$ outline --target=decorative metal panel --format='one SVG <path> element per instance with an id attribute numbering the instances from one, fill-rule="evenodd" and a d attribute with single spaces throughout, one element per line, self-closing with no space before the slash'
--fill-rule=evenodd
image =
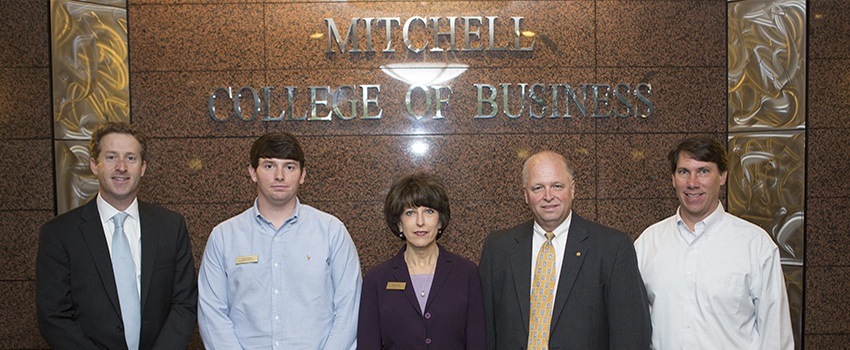
<path id="1" fill-rule="evenodd" d="M 56 196 L 58 213 L 60 214 L 84 204 L 88 200 L 98 193 L 99 186 L 97 177 L 91 173 L 89 158 L 88 141 L 64 141 L 60 140 L 55 142 L 56 176 L 57 183 L 63 184 L 63 186 L 57 186 L 57 192 Z"/>
<path id="2" fill-rule="evenodd" d="M 764 228 L 773 238 L 779 247 L 782 254 L 783 263 L 803 264 L 803 230 L 805 182 L 805 135 L 803 131 L 789 131 L 787 132 L 731 134 L 729 141 L 729 174 L 727 178 L 728 202 L 728 210 L 737 215 Z"/>
<path id="3" fill-rule="evenodd" d="M 805 0 L 754 0 L 728 3 L 728 101 L 729 131 L 740 131 L 755 128 L 801 128 L 805 127 L 806 55 L 806 9 Z"/>
<path id="4" fill-rule="evenodd" d="M 92 130 L 104 120 L 121 121 L 129 121 L 129 78 L 127 47 L 127 19 L 125 8 L 72 1 L 53 0 L 51 11 L 52 30 L 53 94 L 54 127 L 56 139 L 89 139 Z"/>
<path id="5" fill-rule="evenodd" d="M 803 267 L 799 266 L 787 266 L 783 266 L 783 271 L 786 283 L 786 288 L 788 296 L 792 324 L 794 335 L 796 349 L 800 349 L 802 340 L 801 332 L 802 328 L 804 306 L 803 299 Z"/>

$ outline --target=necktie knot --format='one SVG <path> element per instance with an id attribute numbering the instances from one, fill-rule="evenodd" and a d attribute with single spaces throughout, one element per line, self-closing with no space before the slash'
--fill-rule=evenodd
<path id="1" fill-rule="evenodd" d="M 120 228 L 124 228 L 123 227 L 124 222 L 129 215 L 125 212 L 119 212 L 113 216 L 113 219 L 114 225 L 116 229 Z"/>
<path id="2" fill-rule="evenodd" d="M 552 232 L 546 232 L 545 234 L 547 241 L 551 241 L 555 236 L 556 235 Z"/>

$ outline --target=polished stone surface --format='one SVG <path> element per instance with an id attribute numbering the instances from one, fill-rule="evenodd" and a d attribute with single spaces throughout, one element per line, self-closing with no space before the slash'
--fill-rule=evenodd
<path id="1" fill-rule="evenodd" d="M 0 176 L 0 198 L 9 199 L 0 202 L 0 210 L 53 210 L 54 206 L 52 163 L 52 151 L 50 139 L 44 140 L 0 140 L 0 147 L 3 151 L 0 157 L 0 168 L 7 169 L 4 176 Z"/>
<path id="2" fill-rule="evenodd" d="M 3 0 L 2 5 L 3 9 L 0 13 L 0 44 L 0 63 L 0 67 L 32 68 L 36 67 L 49 68 L 49 0 Z"/>
<path id="3" fill-rule="evenodd" d="M 843 128 L 850 125 L 850 114 L 846 113 L 846 106 L 850 105 L 850 97 L 847 93 L 850 89 L 850 75 L 844 73 L 850 64 L 850 54 L 840 59 L 832 59 L 812 60 L 809 66 L 809 78 L 811 82 L 818 82 L 809 84 L 809 92 L 808 127 L 813 128 Z"/>
<path id="4" fill-rule="evenodd" d="M 0 348 L 7 349 L 49 349 L 38 331 L 36 322 L 35 285 L 35 281 L 0 281 L 0 295 L 4 295 L 0 300 Z"/>
<path id="5" fill-rule="evenodd" d="M 846 161 L 850 158 L 850 144 L 847 140 L 847 128 L 836 128 L 834 129 L 817 129 L 809 130 L 807 135 L 808 155 L 807 191 L 809 199 L 813 198 L 834 197 L 850 197 L 850 183 L 838 174 L 847 174 L 850 170 L 850 162 Z"/>
<path id="6" fill-rule="evenodd" d="M 850 333 L 850 295 L 846 292 L 850 286 L 850 267 L 845 266 L 825 267 L 814 267 L 808 266 L 806 270 L 805 286 L 806 294 L 804 329 L 804 334 L 817 333 L 827 333 L 833 335 Z"/>
<path id="7" fill-rule="evenodd" d="M 0 249 L 4 253 L 0 255 L 0 266 L 4 266 L 0 274 L 0 280 L 31 280 L 35 278 L 35 261 L 38 248 L 38 237 L 41 224 L 53 217 L 53 210 L 23 210 L 21 211 L 0 211 Z"/>
<path id="8" fill-rule="evenodd" d="M 850 258 L 845 249 L 850 246 L 850 237 L 847 233 L 847 227 L 850 227 L 850 219 L 847 214 L 850 210 L 850 202 L 845 198 L 810 198 L 807 206 L 806 231 L 806 266 L 850 266 Z"/>
<path id="9" fill-rule="evenodd" d="M 829 59 L 838 58 L 845 59 L 850 58 L 850 2 L 842 0 L 808 0 L 808 8 L 810 12 L 809 28 L 810 32 L 809 37 L 810 44 L 809 49 L 810 58 L 814 59 L 829 58 Z"/>
<path id="10" fill-rule="evenodd" d="M 0 100 L 2 104 L 0 111 L 0 139 L 10 139 L 49 138 L 51 133 L 50 88 L 50 70 L 46 68 L 0 68 L 0 86 L 4 87 L 0 92 Z"/>

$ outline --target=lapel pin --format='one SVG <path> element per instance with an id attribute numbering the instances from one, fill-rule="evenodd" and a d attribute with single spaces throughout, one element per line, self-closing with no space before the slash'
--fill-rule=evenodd
<path id="1" fill-rule="evenodd" d="M 576 252 L 576 256 L 579 257 L 581 256 L 581 252 Z"/>

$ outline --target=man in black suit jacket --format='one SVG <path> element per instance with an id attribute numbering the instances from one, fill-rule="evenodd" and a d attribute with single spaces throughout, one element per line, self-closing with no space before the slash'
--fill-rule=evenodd
<path id="1" fill-rule="evenodd" d="M 584 219 L 571 212 L 571 204 L 575 191 L 572 168 L 566 158 L 554 152 L 544 151 L 529 157 L 523 168 L 523 186 L 525 199 L 535 219 L 509 229 L 489 234 L 485 241 L 480 262 L 488 346 L 490 350 L 525 349 L 649 349 L 651 328 L 645 287 L 640 276 L 632 241 L 627 234 Z M 540 347 L 529 347 L 530 308 L 532 295 L 532 270 L 541 247 L 545 245 L 547 233 L 554 233 L 552 244 L 556 258 L 554 303 L 547 316 L 543 311 L 542 319 L 549 317 L 548 341 L 544 339 Z"/>
<path id="2" fill-rule="evenodd" d="M 184 219 L 180 214 L 136 200 L 138 186 L 146 168 L 145 158 L 146 142 L 143 134 L 126 123 L 106 123 L 93 133 L 90 148 L 92 157 L 90 165 L 99 182 L 99 196 L 82 206 L 52 219 L 42 226 L 36 265 L 36 298 L 38 326 L 45 339 L 53 349 L 128 349 L 128 343 L 134 344 L 131 349 L 186 349 L 196 324 L 197 286 L 189 237 Z M 129 214 L 123 225 L 132 260 L 132 267 L 136 283 L 131 285 L 131 296 L 138 299 L 127 301 L 120 298 L 112 263 L 114 222 L 113 215 L 121 212 Z M 140 319 L 134 321 L 122 319 L 122 307 L 130 308 L 129 302 L 138 302 Z M 125 327 L 134 323 L 138 325 L 135 341 L 125 338 Z M 118 279 L 128 274 L 119 274 Z"/>

